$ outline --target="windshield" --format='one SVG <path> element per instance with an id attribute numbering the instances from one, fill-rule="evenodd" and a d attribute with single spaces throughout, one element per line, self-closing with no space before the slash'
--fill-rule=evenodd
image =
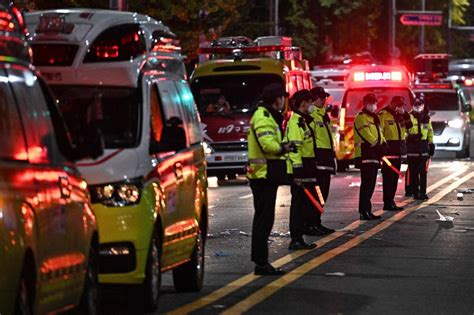
<path id="1" fill-rule="evenodd" d="M 326 92 L 330 94 L 330 96 L 327 101 L 328 104 L 341 105 L 345 90 L 343 89 L 325 89 Z"/>
<path id="2" fill-rule="evenodd" d="M 99 127 L 103 135 L 106 149 L 118 148 L 128 148 L 137 146 L 139 138 L 139 121 L 141 104 L 139 94 L 137 88 L 108 87 L 68 86 L 54 85 L 50 87 L 60 102 L 59 106 L 71 134 L 73 142 L 77 143 L 77 139 L 84 135 L 84 130 L 89 125 L 94 124 Z"/>
<path id="3" fill-rule="evenodd" d="M 369 88 L 367 89 L 348 90 L 346 94 L 342 107 L 346 107 L 346 115 L 349 117 L 355 117 L 362 109 L 362 100 L 365 95 L 369 93 L 373 93 L 377 96 L 378 102 L 377 106 L 379 110 L 380 109 L 388 105 L 394 96 L 401 96 L 405 98 L 405 102 L 407 106 L 406 110 L 410 110 L 410 106 L 412 98 L 412 94 L 411 94 L 409 89 L 404 88 Z"/>
<path id="4" fill-rule="evenodd" d="M 449 93 L 437 92 L 417 92 L 416 95 L 419 96 L 424 95 L 424 100 L 425 104 L 430 110 L 435 111 L 455 111 L 459 110 L 458 96 L 456 92 Z"/>
<path id="5" fill-rule="evenodd" d="M 269 74 L 252 74 L 248 75 L 234 75 L 212 76 L 202 77 L 198 78 L 192 82 L 191 87 L 201 115 L 217 115 L 237 113 L 250 113 L 252 109 L 261 99 L 261 94 L 264 87 L 271 83 L 282 83 L 282 78 L 277 75 Z"/>

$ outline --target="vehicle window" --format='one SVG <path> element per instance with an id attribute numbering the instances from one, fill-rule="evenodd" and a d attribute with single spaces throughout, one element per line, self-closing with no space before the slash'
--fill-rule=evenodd
<path id="1" fill-rule="evenodd" d="M 90 47 L 84 59 L 84 63 L 104 62 L 121 61 L 125 61 L 130 60 L 146 52 L 146 44 L 143 32 L 137 24 L 125 24 L 123 25 L 115 26 L 108 29 L 101 33 L 94 41 Z"/>
<path id="2" fill-rule="evenodd" d="M 68 66 L 72 65 L 78 49 L 79 45 L 63 44 L 32 44 L 31 47 L 33 51 L 33 64 L 37 66 Z"/>
<path id="3" fill-rule="evenodd" d="M 344 94 L 345 90 L 343 89 L 325 89 L 326 92 L 330 94 L 330 96 L 327 101 L 328 104 L 340 105 L 342 101 Z"/>
<path id="4" fill-rule="evenodd" d="M 437 92 L 423 92 L 425 105 L 431 110 L 436 111 L 455 111 L 459 110 L 459 101 L 458 96 L 456 92 L 449 93 Z M 421 93 L 416 93 L 417 96 L 420 96 Z"/>
<path id="5" fill-rule="evenodd" d="M 348 90 L 345 95 L 342 107 L 346 107 L 346 115 L 349 117 L 355 117 L 362 109 L 362 100 L 364 96 L 368 93 L 374 93 L 378 100 L 378 110 L 388 105 L 394 96 L 401 96 L 405 98 L 406 104 L 410 107 L 411 103 L 412 95 L 408 89 L 387 88 L 383 89 L 379 88 L 369 88 L 367 89 Z M 410 110 L 408 107 L 407 110 Z"/>
<path id="6" fill-rule="evenodd" d="M 138 89 L 134 88 L 90 86 L 74 86 L 52 85 L 51 88 L 56 97 L 59 99 L 59 107 L 69 129 L 73 143 L 80 143 L 79 139 L 82 137 L 84 129 L 93 124 L 101 130 L 104 140 L 104 145 L 106 149 L 124 148 L 132 148 L 138 145 L 140 135 L 141 97 Z"/>
<path id="7" fill-rule="evenodd" d="M 150 101 L 150 111 L 151 135 L 152 139 L 157 142 L 160 142 L 163 126 L 164 126 L 163 119 L 162 107 L 159 98 L 158 92 L 156 86 L 152 86 L 151 90 Z"/>
<path id="8" fill-rule="evenodd" d="M 39 164 L 59 164 L 65 161 L 59 150 L 51 120 L 50 113 L 38 79 L 30 70 L 23 70 L 9 69 L 9 78 L 18 100 L 20 110 L 26 137 L 28 156 L 30 163 Z"/>
<path id="9" fill-rule="evenodd" d="M 11 91 L 7 83 L 7 78 L 3 77 L 6 80 L 0 80 L 0 141 L 2 148 L 0 151 L 0 159 L 17 160 L 22 160 L 26 161 L 28 158 L 22 126 L 18 110 L 12 95 L 11 96 Z"/>
<path id="10" fill-rule="evenodd" d="M 270 74 L 251 74 L 249 75 L 235 75 L 207 76 L 198 78 L 193 81 L 191 85 L 191 89 L 201 115 L 217 115 L 237 113 L 250 113 L 261 99 L 261 94 L 265 86 L 271 83 L 283 83 L 281 76 Z"/>
<path id="11" fill-rule="evenodd" d="M 189 87 L 186 83 L 182 82 L 175 82 L 178 91 L 181 102 L 184 115 L 186 128 L 189 135 L 190 140 L 190 144 L 194 144 L 202 141 L 202 137 L 199 118 L 197 108 L 195 103 L 194 98 Z"/>

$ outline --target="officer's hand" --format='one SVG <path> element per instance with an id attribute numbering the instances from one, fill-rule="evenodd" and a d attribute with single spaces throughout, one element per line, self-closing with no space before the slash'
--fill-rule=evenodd
<path id="1" fill-rule="evenodd" d="M 282 153 L 295 152 L 297 152 L 297 148 L 295 143 L 294 142 L 291 142 L 287 143 L 282 143 Z"/>
<path id="2" fill-rule="evenodd" d="M 433 143 L 429 143 L 429 154 L 431 158 L 434 154 L 435 152 L 435 145 Z"/>
<path id="3" fill-rule="evenodd" d="M 300 178 L 294 178 L 294 183 L 297 185 L 301 185 L 302 183 L 302 179 Z"/>

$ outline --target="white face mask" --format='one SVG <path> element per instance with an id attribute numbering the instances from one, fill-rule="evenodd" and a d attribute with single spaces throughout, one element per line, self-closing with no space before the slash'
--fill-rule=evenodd
<path id="1" fill-rule="evenodd" d="M 312 105 L 311 104 L 308 108 L 308 113 L 312 114 L 310 113 L 312 113 L 316 110 L 316 106 Z"/>
<path id="2" fill-rule="evenodd" d="M 413 112 L 414 111 L 418 113 L 422 112 L 424 108 L 424 106 L 414 106 L 413 108 Z"/>
<path id="3" fill-rule="evenodd" d="M 396 108 L 396 112 L 400 113 L 401 114 L 405 113 L 405 110 L 403 106 L 400 106 Z"/>
<path id="4" fill-rule="evenodd" d="M 377 104 L 369 104 L 364 107 L 370 112 L 374 113 L 377 109 Z"/>

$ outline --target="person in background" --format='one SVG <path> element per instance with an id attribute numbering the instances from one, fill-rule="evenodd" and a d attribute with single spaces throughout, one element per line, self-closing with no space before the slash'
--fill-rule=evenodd
<path id="1" fill-rule="evenodd" d="M 206 113 L 221 113 L 226 114 L 230 113 L 230 111 L 231 109 L 229 104 L 224 95 L 220 95 L 218 98 L 217 102 L 214 104 L 209 104 L 206 109 Z"/>
<path id="2" fill-rule="evenodd" d="M 410 115 L 413 126 L 408 131 L 407 143 L 408 151 L 408 163 L 410 179 L 410 191 L 415 199 L 420 200 L 427 200 L 428 198 L 426 193 L 427 181 L 427 164 L 430 157 L 434 155 L 435 149 L 433 141 L 433 130 L 430 119 L 429 112 L 425 108 L 423 101 L 420 99 L 416 99 L 413 105 L 413 109 Z"/>

